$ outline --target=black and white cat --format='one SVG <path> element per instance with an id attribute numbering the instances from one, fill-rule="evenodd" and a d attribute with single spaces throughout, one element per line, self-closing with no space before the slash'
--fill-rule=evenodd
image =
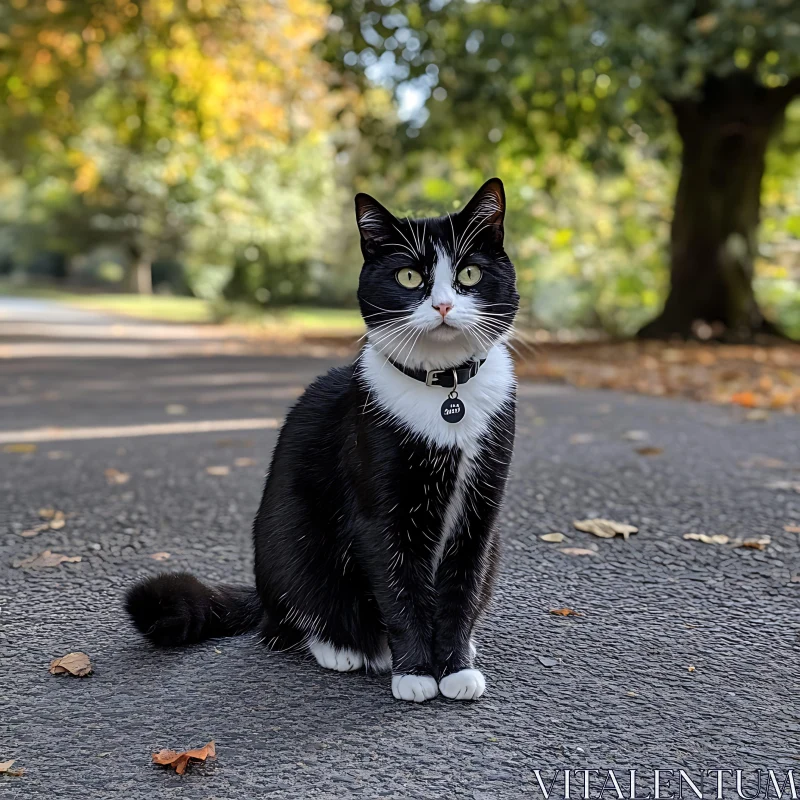
<path id="1" fill-rule="evenodd" d="M 370 196 L 359 193 L 355 202 L 364 260 L 357 297 L 367 326 L 366 343 L 353 364 L 332 370 L 312 384 L 289 413 L 280 434 L 254 526 L 256 588 L 208 586 L 186 573 L 161 575 L 134 586 L 127 595 L 127 609 L 138 629 L 157 645 L 182 645 L 217 636 L 235 635 L 260 625 L 271 649 L 307 648 L 321 666 L 336 671 L 392 669 L 392 693 L 398 699 L 421 702 L 441 693 L 451 699 L 476 699 L 485 691 L 484 675 L 474 667 L 473 630 L 489 602 L 498 562 L 498 536 L 495 525 L 512 454 L 515 419 L 515 375 L 505 343 L 518 307 L 514 268 L 503 249 L 505 198 L 500 179 L 486 182 L 461 212 L 434 219 L 398 219 Z"/>

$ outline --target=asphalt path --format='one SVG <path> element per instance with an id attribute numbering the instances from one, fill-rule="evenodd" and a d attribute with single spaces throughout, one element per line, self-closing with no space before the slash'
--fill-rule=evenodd
<path id="1" fill-rule="evenodd" d="M 782 414 L 754 422 L 740 409 L 526 382 L 520 386 L 518 436 L 508 495 L 500 519 L 505 554 L 493 609 L 478 637 L 478 666 L 487 675 L 487 694 L 472 705 L 438 699 L 420 706 L 393 701 L 387 676 L 327 673 L 299 654 L 271 654 L 251 635 L 166 652 L 153 650 L 132 630 L 121 609 L 122 592 L 139 576 L 183 568 L 212 581 L 248 582 L 251 574 L 250 527 L 277 434 L 276 426 L 305 384 L 337 361 L 303 356 L 173 354 L 169 357 L 67 356 L 53 331 L 34 339 L 43 348 L 33 357 L 0 358 L 0 701 L 0 761 L 15 758 L 23 777 L 0 776 L 0 797 L 253 798 L 541 798 L 534 770 L 570 769 L 799 769 L 800 746 L 800 534 L 784 528 L 800 525 L 800 421 Z M 218 760 L 190 767 L 184 777 L 149 762 L 153 751 L 197 746 L 215 739 Z M 572 520 L 603 517 L 639 527 L 630 539 L 605 540 L 574 530 Z M 49 675 L 49 661 L 74 650 L 90 655 L 95 673 L 83 679 Z M 726 534 L 731 540 L 771 538 L 764 550 L 686 540 L 685 533 Z M 46 570 L 13 566 L 44 549 L 82 560 Z M 44 507 L 65 512 L 65 526 L 26 537 Z M 70 314 L 64 324 L 107 325 L 108 319 Z M 4 304 L 6 320 L 30 319 L 30 309 Z M 22 341 L 7 324 L 0 345 Z M 540 540 L 551 531 L 567 535 L 561 544 Z M 582 616 L 559 617 L 549 611 L 570 607 Z M 60 321 L 36 305 L 39 320 Z M 235 429 L 236 420 L 253 420 L 251 429 Z M 564 547 L 592 551 L 590 555 L 565 554 Z M 652 456 L 638 453 L 642 447 L 663 449 Z M 47 342 L 57 345 L 58 357 L 47 355 Z"/>

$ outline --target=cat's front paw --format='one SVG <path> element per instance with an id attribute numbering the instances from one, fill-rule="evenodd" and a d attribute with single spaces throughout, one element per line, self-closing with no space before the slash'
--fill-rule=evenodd
<path id="1" fill-rule="evenodd" d="M 439 693 L 436 679 L 429 675 L 395 674 L 392 678 L 392 693 L 395 698 L 407 701 L 420 703 L 433 698 Z"/>
<path id="2" fill-rule="evenodd" d="M 479 670 L 467 668 L 443 677 L 439 683 L 439 688 L 445 697 L 456 700 L 473 700 L 479 698 L 484 692 L 486 687 L 485 678 Z"/>

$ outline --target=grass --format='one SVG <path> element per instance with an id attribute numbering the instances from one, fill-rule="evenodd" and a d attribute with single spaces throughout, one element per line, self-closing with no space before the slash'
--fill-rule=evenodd
<path id="1" fill-rule="evenodd" d="M 0 282 L 0 295 L 45 299 L 88 310 L 113 313 L 144 320 L 172 323 L 196 324 L 225 322 L 256 327 L 287 334 L 303 333 L 322 336 L 330 335 L 339 336 L 359 335 L 363 330 L 363 323 L 357 310 L 308 307 L 301 306 L 266 310 L 245 304 L 216 303 L 198 298 L 160 295 L 101 294 L 70 292 L 52 288 L 21 286 Z"/>

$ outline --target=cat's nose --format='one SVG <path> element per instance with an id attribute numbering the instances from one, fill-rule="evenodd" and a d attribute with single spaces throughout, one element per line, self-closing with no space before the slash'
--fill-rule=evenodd
<path id="1" fill-rule="evenodd" d="M 433 306 L 441 315 L 444 319 L 448 313 L 452 310 L 454 304 L 448 303 L 440 303 Z"/>

